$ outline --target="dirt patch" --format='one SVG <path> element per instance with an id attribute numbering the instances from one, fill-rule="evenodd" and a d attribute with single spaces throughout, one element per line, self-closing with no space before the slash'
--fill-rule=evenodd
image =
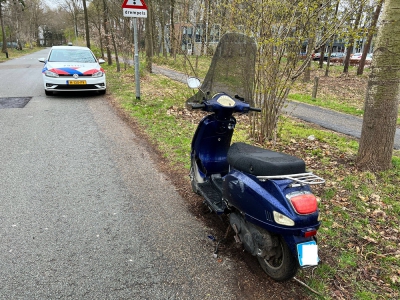
<path id="1" fill-rule="evenodd" d="M 350 73 L 346 74 L 344 73 L 332 72 L 329 76 L 325 76 L 325 69 L 316 69 L 311 72 L 311 82 L 303 82 L 300 78 L 296 83 L 291 92 L 312 95 L 314 84 L 314 78 L 317 77 L 319 78 L 317 98 L 324 99 L 335 99 L 336 102 L 344 104 L 362 110 L 364 105 L 368 80 L 367 76 L 360 76 Z M 370 74 L 367 69 L 367 74 Z"/>

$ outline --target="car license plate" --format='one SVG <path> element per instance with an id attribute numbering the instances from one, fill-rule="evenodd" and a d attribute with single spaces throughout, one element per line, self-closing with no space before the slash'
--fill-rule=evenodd
<path id="1" fill-rule="evenodd" d="M 310 242 L 300 243 L 302 244 L 297 244 L 297 248 L 299 263 L 301 267 L 318 265 L 319 260 L 318 253 L 318 247 L 315 241 L 308 241 Z"/>
<path id="2" fill-rule="evenodd" d="M 86 80 L 69 80 L 68 82 L 67 80 L 67 84 L 72 85 L 84 85 L 86 84 Z"/>

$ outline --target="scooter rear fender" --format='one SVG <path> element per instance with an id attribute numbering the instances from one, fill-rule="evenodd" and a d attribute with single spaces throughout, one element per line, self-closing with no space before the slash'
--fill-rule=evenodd
<path id="1" fill-rule="evenodd" d="M 301 192 L 311 192 L 309 186 L 290 187 L 292 180 L 270 180 L 263 182 L 257 179 L 255 176 L 235 170 L 231 170 L 224 178 L 223 185 L 223 197 L 228 204 L 243 213 L 248 221 L 273 233 L 284 235 L 293 235 L 301 237 L 307 231 L 318 230 L 320 223 L 318 220 L 318 210 L 313 213 L 306 215 L 301 215 L 296 212 L 287 198 L 286 195 L 296 191 Z M 294 226 L 287 226 L 276 223 L 273 216 L 274 211 L 279 213 L 289 218 L 294 221 Z"/>

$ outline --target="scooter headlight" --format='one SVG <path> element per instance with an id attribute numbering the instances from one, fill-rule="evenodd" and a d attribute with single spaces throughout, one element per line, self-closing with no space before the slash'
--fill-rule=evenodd
<path id="1" fill-rule="evenodd" d="M 284 215 L 275 211 L 273 211 L 273 217 L 275 222 L 281 225 L 290 226 L 294 226 L 295 224 L 295 222 L 291 219 Z"/>

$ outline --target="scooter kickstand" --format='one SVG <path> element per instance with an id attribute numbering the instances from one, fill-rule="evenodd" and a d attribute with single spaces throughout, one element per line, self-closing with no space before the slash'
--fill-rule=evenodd
<path id="1" fill-rule="evenodd" d="M 242 244 L 242 243 L 238 234 L 238 230 L 236 224 L 233 224 L 232 226 L 234 230 L 235 234 L 234 238 L 236 242 L 236 243 L 241 244 Z"/>
<path id="2" fill-rule="evenodd" d="M 214 258 L 217 258 L 218 256 L 218 252 L 220 244 L 226 241 L 228 235 L 230 231 L 231 226 L 228 226 L 228 227 L 225 234 L 224 238 L 217 242 L 213 255 Z"/>

